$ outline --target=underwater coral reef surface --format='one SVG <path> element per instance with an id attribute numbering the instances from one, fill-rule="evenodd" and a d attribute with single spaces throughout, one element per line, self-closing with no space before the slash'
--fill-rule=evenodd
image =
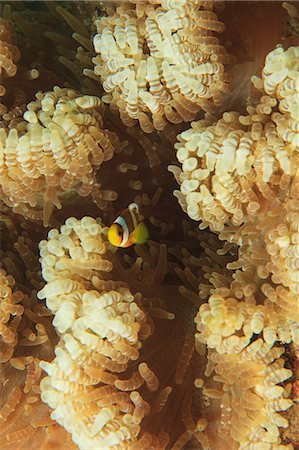
<path id="1" fill-rule="evenodd" d="M 98 450 L 107 449 L 290 450 L 299 448 L 299 53 L 299 11 L 298 2 L 194 0 L 58 1 L 2 1 L 0 7 L 0 450 Z"/>

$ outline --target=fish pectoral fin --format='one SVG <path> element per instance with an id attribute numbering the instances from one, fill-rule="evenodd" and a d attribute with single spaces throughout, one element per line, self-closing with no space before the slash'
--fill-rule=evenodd
<path id="1" fill-rule="evenodd" d="M 144 223 L 142 222 L 138 224 L 138 225 L 133 232 L 130 237 L 131 242 L 132 242 L 136 244 L 141 244 L 146 243 L 149 237 L 149 234 L 148 229 Z"/>

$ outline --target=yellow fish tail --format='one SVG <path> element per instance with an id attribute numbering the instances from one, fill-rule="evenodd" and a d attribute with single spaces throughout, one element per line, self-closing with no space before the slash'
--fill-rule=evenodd
<path id="1" fill-rule="evenodd" d="M 148 229 L 144 223 L 142 221 L 136 228 L 132 234 L 130 239 L 133 243 L 138 244 L 142 244 L 146 243 L 149 237 L 149 233 Z"/>

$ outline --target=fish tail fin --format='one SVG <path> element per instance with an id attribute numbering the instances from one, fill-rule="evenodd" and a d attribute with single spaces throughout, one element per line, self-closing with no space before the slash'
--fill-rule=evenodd
<path id="1" fill-rule="evenodd" d="M 149 233 L 148 229 L 144 223 L 142 222 L 138 224 L 138 225 L 132 234 L 132 240 L 133 240 L 135 244 L 142 244 L 146 243 L 149 237 Z"/>

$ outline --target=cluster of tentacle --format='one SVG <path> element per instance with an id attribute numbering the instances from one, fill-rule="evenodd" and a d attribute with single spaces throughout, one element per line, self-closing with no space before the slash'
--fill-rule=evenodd
<path id="1" fill-rule="evenodd" d="M 150 391 L 158 390 L 159 382 L 146 363 L 140 363 L 136 372 L 128 379 L 124 379 L 121 374 L 128 370 L 129 364 L 139 358 L 141 341 L 149 337 L 153 331 L 151 323 L 124 283 L 112 280 L 108 275 L 113 266 L 106 257 L 105 229 L 91 217 L 85 217 L 80 221 L 70 217 L 60 231 L 54 229 L 49 232 L 47 241 L 41 241 L 40 248 L 43 278 L 48 282 L 38 294 L 38 298 L 46 298 L 48 308 L 55 314 L 53 323 L 62 336 L 55 350 L 56 358 L 50 363 L 42 362 L 41 367 L 50 375 L 41 381 L 42 399 L 54 409 L 51 417 L 66 428 L 80 448 L 86 446 L 113 448 L 118 444 L 123 449 L 136 440 L 140 430 L 140 423 L 145 414 L 149 413 L 149 405 L 142 398 L 137 390 L 145 381 Z"/>
<path id="2" fill-rule="evenodd" d="M 271 274 L 273 283 L 280 283 L 289 288 L 295 295 L 298 291 L 298 270 L 296 261 L 297 229 L 296 219 L 298 212 L 298 138 L 296 129 L 299 91 L 297 58 L 298 47 L 291 47 L 285 51 L 279 47 L 268 55 L 263 72 L 263 79 L 253 78 L 254 83 L 262 92 L 259 100 L 256 105 L 247 106 L 248 116 L 243 116 L 235 112 L 226 113 L 214 124 L 210 118 L 194 123 L 192 128 L 179 135 L 179 142 L 176 146 L 178 159 L 182 164 L 182 170 L 174 166 L 169 167 L 180 184 L 180 191 L 175 192 L 182 207 L 192 219 L 201 221 L 200 228 L 209 227 L 220 234 L 220 239 L 234 242 L 245 249 L 252 248 L 251 257 L 255 253 L 254 248 L 259 242 L 254 242 L 254 236 L 261 239 L 260 246 L 267 260 L 259 267 L 259 277 L 266 278 Z M 277 74 L 277 65 L 282 68 Z"/>
<path id="3" fill-rule="evenodd" d="M 285 361 L 281 356 L 285 351 L 284 347 L 274 346 L 266 343 L 259 338 L 239 353 L 219 353 L 212 350 L 208 355 L 216 373 L 214 377 L 215 383 L 207 382 L 203 389 L 203 394 L 215 401 L 220 400 L 221 416 L 220 425 L 218 431 L 222 438 L 233 439 L 232 448 L 238 448 L 243 450 L 256 448 L 265 449 L 292 449 L 292 445 L 281 445 L 280 429 L 288 427 L 288 420 L 279 413 L 290 408 L 293 403 L 290 397 L 292 387 L 291 383 L 283 383 L 292 376 L 292 370 L 284 368 Z"/>
<path id="4" fill-rule="evenodd" d="M 24 308 L 20 303 L 24 296 L 22 292 L 18 290 L 13 291 L 15 280 L 10 276 L 6 275 L 5 271 L 1 270 L 0 273 L 0 334 L 1 338 L 0 345 L 0 362 L 2 363 L 8 361 L 12 355 L 17 342 L 17 334 L 18 326 L 21 320 Z"/>
<path id="5" fill-rule="evenodd" d="M 99 76 L 106 94 L 102 100 L 109 103 L 112 110 L 118 110 L 123 123 L 129 127 L 138 122 L 143 131 L 148 133 L 157 130 L 162 130 L 168 122 L 175 123 L 193 120 L 200 110 L 213 111 L 221 104 L 223 94 L 229 90 L 229 78 L 223 70 L 230 59 L 225 49 L 214 34 L 224 31 L 224 26 L 213 10 L 215 6 L 215 2 L 184 1 L 178 2 L 158 2 L 154 1 L 124 2 L 111 14 L 96 21 L 97 33 L 94 38 L 94 48 L 99 55 L 93 59 L 95 66 L 94 73 Z"/>
<path id="6" fill-rule="evenodd" d="M 247 116 L 236 112 L 224 113 L 222 118 L 216 121 L 209 115 L 178 136 L 177 157 L 183 168 L 170 167 L 180 185 L 180 190 L 175 193 L 183 209 L 192 219 L 201 221 L 199 228 L 208 228 L 218 233 L 221 240 L 228 241 L 218 253 L 224 255 L 230 251 L 237 256 L 236 261 L 226 261 L 226 272 L 205 270 L 210 287 L 200 283 L 199 294 L 208 301 L 201 305 L 195 320 L 197 325 L 196 341 L 198 346 L 206 344 L 210 350 L 207 372 L 214 370 L 217 374 L 214 379 L 223 384 L 219 392 L 207 390 L 205 395 L 221 399 L 222 417 L 219 432 L 229 437 L 243 449 L 274 448 L 282 443 L 278 427 L 288 427 L 288 422 L 278 414 L 292 406 L 292 385 L 279 385 L 293 373 L 284 367 L 284 359 L 280 358 L 287 348 L 280 345 L 299 344 L 299 321 L 297 297 L 299 292 L 298 251 L 298 108 L 298 46 L 285 50 L 279 46 L 267 56 L 261 78 L 253 77 L 254 86 L 260 91 L 259 98 L 247 106 Z M 249 411 L 245 412 L 246 408 L 260 410 L 258 422 L 251 421 Z M 242 373 L 240 381 L 233 376 L 233 372 L 238 365 Z M 257 373 L 246 383 L 243 373 L 242 364 L 246 373 Z M 260 349 L 275 356 L 261 360 Z"/>
<path id="7" fill-rule="evenodd" d="M 170 166 L 180 184 L 180 192 L 175 192 L 181 205 L 191 218 L 202 222 L 201 228 L 208 226 L 214 231 L 222 231 L 225 224 L 239 225 L 250 220 L 263 211 L 277 205 L 276 195 L 282 204 L 289 189 L 291 198 L 297 198 L 296 185 L 295 181 L 298 168 L 298 134 L 296 130 L 298 118 L 298 65 L 297 61 L 298 47 L 291 47 L 285 51 L 281 48 L 277 48 L 267 56 L 263 73 L 263 80 L 253 76 L 253 83 L 262 91 L 258 103 L 247 106 L 248 115 L 243 116 L 237 112 L 224 113 L 222 118 L 217 121 L 212 117 L 193 123 L 192 127 L 178 136 L 179 143 L 175 144 L 178 160 L 183 164 L 180 170 Z M 277 67 L 283 67 L 277 74 Z"/>
<path id="8" fill-rule="evenodd" d="M 92 192 L 99 190 L 95 179 L 96 170 L 101 166 L 102 162 L 112 158 L 119 139 L 115 134 L 102 129 L 102 104 L 99 98 L 91 96 L 83 96 L 71 89 L 60 88 L 56 86 L 53 91 L 44 93 L 40 92 L 36 93 L 36 100 L 29 103 L 27 108 L 16 127 L 8 131 L 0 129 L 0 148 L 1 154 L 0 179 L 1 199 L 16 212 L 28 218 L 38 220 L 43 219 L 44 225 L 48 224 L 54 207 L 62 208 L 60 194 L 74 190 L 81 196 L 86 197 Z M 102 199 L 102 206 L 99 201 L 97 205 L 105 207 L 106 203 Z"/>
<path id="9" fill-rule="evenodd" d="M 15 44 L 16 38 L 13 28 L 9 21 L 7 21 L 0 17 L 0 44 L 1 48 L 0 63 L 0 74 L 1 78 L 0 91 L 0 97 L 5 96 L 6 92 L 5 83 L 5 79 L 9 78 L 14 77 L 17 71 L 17 63 L 20 58 L 20 52 L 18 48 Z M 6 106 L 0 102 L 0 115 L 4 114 L 7 110 Z"/>
<path id="10" fill-rule="evenodd" d="M 241 256 L 237 262 L 228 263 L 226 276 L 217 271 L 206 275 L 211 284 L 209 301 L 201 305 L 195 320 L 197 324 L 197 333 L 195 338 L 199 346 L 205 344 L 209 347 L 209 361 L 206 371 L 206 377 L 213 369 L 215 383 L 208 378 L 202 393 L 216 402 L 220 401 L 221 417 L 218 428 L 219 434 L 233 440 L 233 448 L 251 449 L 258 445 L 265 449 L 270 441 L 275 449 L 281 442 L 279 427 L 287 428 L 289 421 L 279 413 L 287 410 L 293 405 L 292 396 L 292 384 L 284 382 L 294 375 L 292 371 L 285 367 L 284 355 L 288 344 L 299 341 L 299 318 L 295 300 L 290 291 L 280 285 L 274 286 L 269 279 L 265 282 L 258 275 L 258 260 L 263 255 L 258 253 L 251 261 Z M 242 266 L 242 270 L 231 271 L 237 266 Z M 251 417 L 252 410 L 256 410 L 255 414 Z"/>
<path id="11" fill-rule="evenodd" d="M 37 300 L 35 289 L 41 287 L 42 281 L 39 272 L 38 256 L 36 240 L 37 233 L 42 232 L 41 228 L 29 223 L 22 223 L 14 217 L 1 213 L 0 220 L 1 234 L 0 263 L 0 329 L 0 368 L 1 390 L 0 425 L 1 430 L 0 441 L 1 448 L 5 450 L 13 450 L 18 444 L 27 447 L 37 447 L 45 450 L 61 440 L 65 441 L 65 445 L 71 449 L 76 448 L 66 431 L 50 419 L 50 408 L 40 399 L 40 380 L 44 375 L 39 365 L 40 359 L 47 360 L 53 358 L 53 349 L 57 341 L 57 336 L 51 324 L 51 312 Z"/>

